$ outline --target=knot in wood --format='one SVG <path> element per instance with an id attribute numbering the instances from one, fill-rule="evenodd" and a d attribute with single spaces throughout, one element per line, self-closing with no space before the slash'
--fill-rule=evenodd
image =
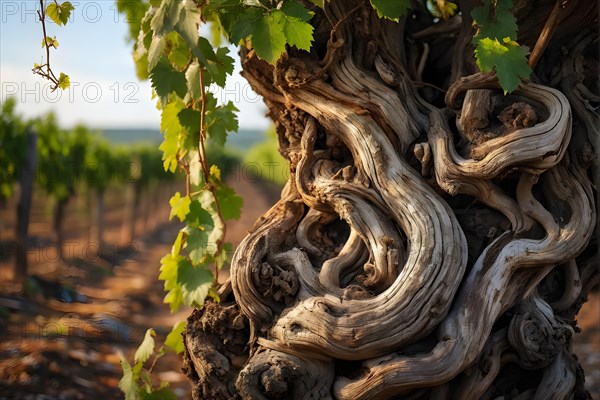
<path id="1" fill-rule="evenodd" d="M 295 273 L 290 271 L 282 271 L 281 273 L 273 278 L 273 297 L 275 301 L 280 301 L 285 300 L 286 304 L 290 303 L 294 298 L 299 288 L 298 279 Z"/>
<path id="2" fill-rule="evenodd" d="M 284 75 L 286 82 L 291 83 L 296 82 L 298 79 L 298 71 L 295 67 L 291 66 L 285 71 Z"/>
<path id="3" fill-rule="evenodd" d="M 530 127 L 536 124 L 538 120 L 537 114 L 533 107 L 529 104 L 524 102 L 517 102 L 505 108 L 500 114 L 498 118 L 506 127 L 509 132 L 518 129 Z"/>
<path id="4" fill-rule="evenodd" d="M 559 352 L 564 348 L 565 344 L 570 338 L 569 329 L 556 321 L 550 321 L 537 307 L 531 306 L 524 312 L 513 317 L 509 326 L 508 335 L 509 342 L 519 355 L 519 363 L 523 368 L 530 369 L 537 369 L 547 367 L 556 357 Z"/>
<path id="5" fill-rule="evenodd" d="M 253 271 L 252 279 L 253 277 L 253 283 L 258 287 L 264 290 L 269 288 L 272 284 L 273 276 L 274 275 L 273 268 L 267 262 L 263 262 L 260 266 Z"/>
<path id="6" fill-rule="evenodd" d="M 261 383 L 265 390 L 265 394 L 269 396 L 276 396 L 276 398 L 280 398 L 288 392 L 289 388 L 288 383 L 285 379 L 289 379 L 291 371 L 288 371 L 289 368 L 282 367 L 278 364 L 273 365 L 267 370 L 261 374 Z"/>

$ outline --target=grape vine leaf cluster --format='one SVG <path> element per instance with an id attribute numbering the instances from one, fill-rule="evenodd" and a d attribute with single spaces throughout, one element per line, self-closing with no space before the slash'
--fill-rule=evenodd
<path id="1" fill-rule="evenodd" d="M 500 84 L 506 94 L 517 89 L 522 79 L 528 79 L 532 71 L 527 61 L 528 50 L 517 42 L 517 20 L 511 11 L 512 7 L 512 0 L 483 0 L 481 5 L 472 9 L 472 16 L 477 27 L 477 31 L 473 39 L 476 61 L 482 72 L 488 72 L 495 71 Z"/>
<path id="2" fill-rule="evenodd" d="M 221 105 L 207 89 L 212 84 L 224 87 L 227 76 L 233 72 L 233 62 L 227 47 L 213 46 L 208 39 L 199 35 L 201 13 L 210 19 L 210 6 L 206 4 L 201 7 L 194 1 L 165 0 L 151 2 L 139 24 L 139 31 L 134 46 L 134 58 L 139 70 L 147 68 L 143 75 L 149 77 L 161 111 L 161 130 L 165 136 L 160 148 L 163 152 L 164 169 L 173 172 L 180 170 L 185 172 L 188 184 L 186 193 L 176 193 L 171 199 L 171 218 L 176 218 L 185 224 L 179 233 L 170 253 L 161 259 L 160 276 L 167 293 L 164 300 L 174 311 L 183 305 L 202 307 L 205 297 L 210 296 L 217 300 L 210 264 L 220 268 L 225 264 L 230 247 L 224 244 L 225 224 L 226 219 L 239 218 L 242 199 L 222 181 L 218 168 L 208 162 L 204 147 L 208 141 L 220 148 L 225 145 L 228 133 L 238 131 L 237 108 L 230 101 Z M 127 4 L 122 1 L 121 5 L 125 11 Z M 142 9 L 138 4 L 134 10 Z"/>
<path id="3" fill-rule="evenodd" d="M 38 12 L 38 16 L 43 28 L 42 48 L 46 48 L 46 62 L 42 65 L 35 63 L 32 70 L 34 74 L 39 75 L 48 80 L 53 84 L 52 90 L 59 88 L 66 90 L 70 85 L 70 77 L 62 71 L 57 78 L 52 69 L 50 63 L 50 48 L 58 49 L 59 44 L 55 36 L 48 36 L 46 30 L 46 16 L 59 26 L 63 26 L 67 24 L 73 10 L 74 6 L 68 1 L 61 3 L 57 1 L 51 2 L 44 10 L 44 1 L 40 0 L 40 9 Z"/>
<path id="4" fill-rule="evenodd" d="M 297 0 L 290 0 L 275 2 L 275 7 L 271 2 L 256 0 L 246 0 L 242 2 L 233 0 L 218 0 L 213 3 L 215 7 L 213 11 L 231 43 L 238 43 L 242 40 L 249 42 L 260 58 L 272 64 L 278 61 L 281 56 L 286 52 L 286 46 L 292 46 L 300 50 L 309 51 L 312 45 L 314 28 L 309 22 L 314 14 Z"/>
<path id="5" fill-rule="evenodd" d="M 155 339 L 156 333 L 154 329 L 150 328 L 146 332 L 142 342 L 136 351 L 134 357 L 134 365 L 132 366 L 122 354 L 119 354 L 121 364 L 123 371 L 123 375 L 118 385 L 125 395 L 125 400 L 175 400 L 178 398 L 173 391 L 169 389 L 167 383 L 162 383 L 156 390 L 153 386 L 150 371 L 143 369 L 144 363 L 150 359 L 155 352 Z M 171 338 L 167 337 L 164 345 L 158 351 L 155 356 L 155 360 L 161 357 L 165 354 L 165 347 L 170 349 L 178 353 L 181 346 Z M 185 323 L 178 323 L 173 329 L 172 333 L 180 335 L 184 328 Z"/>

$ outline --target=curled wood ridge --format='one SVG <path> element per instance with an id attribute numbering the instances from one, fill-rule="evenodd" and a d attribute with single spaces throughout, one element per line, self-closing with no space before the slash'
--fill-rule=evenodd
<path id="1" fill-rule="evenodd" d="M 427 11 L 416 8 L 414 17 L 395 23 L 378 19 L 367 2 L 331 1 L 313 17 L 316 42 L 311 54 L 291 50 L 274 68 L 259 60 L 251 49 L 242 48 L 244 76 L 264 99 L 277 126 L 281 152 L 290 162 L 291 176 L 278 203 L 258 222 L 235 252 L 222 303 L 193 314 L 186 332 L 186 371 L 195 388 L 195 398 L 292 399 L 463 399 L 500 397 L 545 399 L 586 398 L 580 366 L 571 352 L 575 316 L 591 287 L 598 282 L 596 221 L 599 118 L 597 62 L 597 13 L 591 1 L 561 11 L 559 24 L 536 53 L 535 83 L 526 83 L 506 98 L 499 89 L 494 75 L 475 73 L 470 45 L 456 45 L 472 35 L 471 20 L 458 16 L 433 28 L 422 20 Z M 531 13 L 526 2 L 515 3 L 523 43 L 534 46 L 546 21 Z M 555 4 L 549 1 L 538 13 L 551 12 Z"/>

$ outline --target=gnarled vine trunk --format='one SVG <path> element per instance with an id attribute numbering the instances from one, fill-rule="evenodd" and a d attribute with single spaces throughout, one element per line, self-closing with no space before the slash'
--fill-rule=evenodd
<path id="1" fill-rule="evenodd" d="M 576 314 L 590 289 L 598 282 L 596 228 L 599 119 L 598 44 L 598 11 L 594 1 L 514 1 L 520 30 L 519 42 L 531 48 L 535 74 L 515 92 L 505 97 L 493 75 L 478 73 L 473 63 L 471 2 L 459 2 L 463 14 L 435 24 L 424 8 L 397 23 L 379 19 L 367 1 L 327 1 L 324 10 L 314 9 L 315 44 L 310 54 L 291 49 L 275 68 L 258 59 L 252 49 L 242 49 L 244 76 L 265 100 L 278 131 L 281 153 L 290 160 L 291 177 L 279 201 L 255 226 L 233 255 L 230 280 L 221 290 L 222 302 L 192 313 L 185 334 L 185 368 L 197 399 L 389 399 L 494 399 L 502 396 L 543 399 L 586 398 L 581 368 L 571 350 Z"/>

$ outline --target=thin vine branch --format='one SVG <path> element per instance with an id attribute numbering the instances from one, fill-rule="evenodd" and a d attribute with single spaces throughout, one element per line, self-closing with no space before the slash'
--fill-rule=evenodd
<path id="1" fill-rule="evenodd" d="M 40 0 L 40 10 L 37 11 L 38 17 L 41 23 L 44 37 L 44 41 L 46 52 L 46 63 L 42 65 L 37 65 L 32 69 L 33 73 L 41 76 L 53 83 L 52 91 L 55 91 L 59 86 L 59 82 L 51 68 L 50 61 L 50 46 L 48 42 L 48 37 L 45 24 L 45 18 L 46 16 L 44 4 L 44 0 Z M 45 66 L 46 68 L 46 72 L 42 71 Z M 54 2 L 58 5 L 58 3 Z"/>
<path id="2" fill-rule="evenodd" d="M 220 254 L 222 250 L 223 242 L 226 232 L 226 226 L 225 221 L 221 212 L 215 185 L 211 181 L 210 172 L 206 155 L 205 147 L 206 133 L 206 92 L 204 84 L 204 68 L 200 68 L 199 75 L 199 81 L 201 93 L 201 101 L 200 130 L 198 150 L 206 187 L 205 188 L 209 190 L 214 199 L 215 209 L 222 226 L 223 232 L 221 236 L 216 242 L 217 247 L 216 254 Z M 215 263 L 215 283 L 218 284 L 219 276 L 219 269 Z"/>
<path id="3" fill-rule="evenodd" d="M 148 373 L 150 373 L 151 374 L 156 365 L 157 361 L 164 355 L 164 345 L 159 348 L 159 349 L 153 360 L 153 361 L 149 369 L 148 368 Z"/>

